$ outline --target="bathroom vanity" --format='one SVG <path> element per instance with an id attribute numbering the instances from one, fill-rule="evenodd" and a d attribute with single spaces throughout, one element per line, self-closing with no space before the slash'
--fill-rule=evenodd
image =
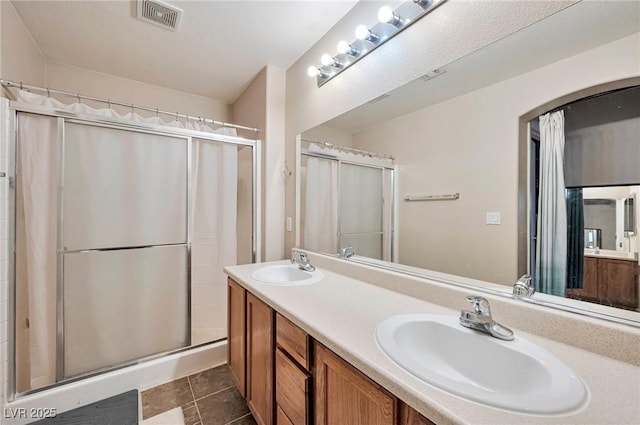
<path id="1" fill-rule="evenodd" d="M 640 267 L 638 266 L 637 253 L 630 253 L 605 250 L 585 250 L 583 287 L 579 289 L 567 289 L 567 297 L 632 310 L 638 308 L 638 276 L 640 272 Z"/>
<path id="2" fill-rule="evenodd" d="M 346 423 L 359 423 L 371 425 L 433 425 L 431 421 L 423 417 L 320 343 L 299 327 L 248 291 L 229 277 L 229 335 L 228 354 L 230 370 L 238 389 L 246 399 L 256 421 L 261 425 L 290 425 Z"/>
<path id="3" fill-rule="evenodd" d="M 285 262 L 279 262 L 227 267 L 229 290 L 229 364 L 239 390 L 247 400 L 259 425 L 287 424 L 377 424 L 400 425 L 453 424 L 570 424 L 599 423 L 636 424 L 640 419 L 640 353 L 635 352 L 640 343 L 640 332 L 635 328 L 588 318 L 573 318 L 536 306 L 522 306 L 509 299 L 489 296 L 495 318 L 515 331 L 516 338 L 522 337 L 549 352 L 572 369 L 589 390 L 581 405 L 569 411 L 551 414 L 530 414 L 492 407 L 458 396 L 429 384 L 398 366 L 380 349 L 375 336 L 378 325 L 391 316 L 413 313 L 424 313 L 458 318 L 461 309 L 469 307 L 465 298 L 470 292 L 463 289 L 314 253 L 310 261 L 322 272 L 322 278 L 308 284 L 282 285 L 265 283 L 251 277 L 267 266 L 286 266 Z M 574 336 L 582 333 L 581 327 L 591 329 L 591 335 L 582 342 Z M 589 343 L 598 343 L 600 347 L 589 347 Z M 465 353 L 472 360 L 474 352 Z M 500 365 L 487 365 L 500 370 Z"/>

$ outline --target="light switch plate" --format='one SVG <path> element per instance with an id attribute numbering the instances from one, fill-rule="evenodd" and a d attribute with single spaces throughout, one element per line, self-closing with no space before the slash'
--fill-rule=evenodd
<path id="1" fill-rule="evenodd" d="M 499 212 L 487 212 L 486 215 L 486 224 L 491 225 L 500 225 L 501 223 L 501 213 Z"/>

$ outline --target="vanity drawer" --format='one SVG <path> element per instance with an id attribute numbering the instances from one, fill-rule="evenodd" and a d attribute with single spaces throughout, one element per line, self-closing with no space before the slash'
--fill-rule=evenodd
<path id="1" fill-rule="evenodd" d="M 293 361 L 279 348 L 277 348 L 275 357 L 276 371 L 276 401 L 278 412 L 277 414 L 278 418 L 277 423 L 279 424 L 308 425 L 309 410 L 308 407 L 310 377 L 308 373 L 302 369 Z M 280 416 L 284 416 L 282 423 L 280 420 Z"/>
<path id="2" fill-rule="evenodd" d="M 278 313 L 276 319 L 276 343 L 306 370 L 310 371 L 310 338 L 308 334 L 290 321 Z"/>

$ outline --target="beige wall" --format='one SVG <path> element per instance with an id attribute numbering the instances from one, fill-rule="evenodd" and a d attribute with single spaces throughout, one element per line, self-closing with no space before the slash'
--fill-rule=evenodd
<path id="1" fill-rule="evenodd" d="M 320 56 L 326 52 L 334 52 L 337 42 L 343 38 L 350 39 L 357 24 L 375 22 L 378 8 L 384 3 L 377 1 L 360 2 L 317 43 L 310 49 L 287 71 L 286 102 L 286 160 L 291 165 L 295 160 L 295 141 L 296 135 L 411 81 L 431 70 L 441 67 L 568 6 L 576 1 L 481 2 L 453 1 L 444 4 L 330 82 L 319 88 L 306 73 L 307 66 L 318 65 Z M 293 179 L 288 179 L 286 187 L 286 216 L 293 216 L 295 209 L 295 185 Z M 294 233 L 287 233 L 285 249 L 289 250 L 294 244 Z"/>
<path id="2" fill-rule="evenodd" d="M 383 151 L 395 156 L 399 169 L 399 197 L 409 193 L 442 194 L 460 192 L 460 199 L 456 201 L 399 203 L 399 258 L 402 263 L 483 280 L 511 285 L 517 277 L 518 120 L 520 116 L 554 99 L 581 89 L 611 81 L 640 75 L 640 33 L 522 75 L 380 124 L 354 136 L 354 147 L 375 151 Z M 490 211 L 501 212 L 502 225 L 485 225 L 486 215 Z M 401 140 L 402 143 L 387 144 L 387 140 Z"/>
<path id="3" fill-rule="evenodd" d="M 1 17 L 0 32 L 0 74 L 3 79 L 35 85 L 41 86 L 44 82 L 45 68 L 45 62 L 43 56 L 31 37 L 10 1 L 0 1 L 0 13 Z"/>
<path id="4" fill-rule="evenodd" d="M 284 97 L 285 75 L 284 70 L 271 66 L 267 66 L 259 73 L 232 105 L 232 113 L 233 121 L 237 124 L 260 128 L 261 132 L 257 137 L 262 140 L 262 157 L 261 170 L 263 192 L 262 193 L 262 234 L 261 249 L 263 261 L 278 260 L 283 258 L 284 218 L 284 120 Z M 255 134 L 241 133 L 245 137 L 256 138 Z"/>
<path id="5" fill-rule="evenodd" d="M 50 62 L 46 62 L 45 85 L 52 88 L 73 93 L 79 93 L 101 98 L 114 99 L 119 101 L 179 113 L 205 117 L 221 121 L 229 121 L 231 116 L 231 107 L 226 102 L 197 95 L 178 91 L 137 81 L 76 67 Z M 146 116 L 153 115 L 153 113 L 136 110 L 140 114 Z M 168 116 L 162 117 L 166 121 Z M 104 107 L 103 103 L 98 107 Z"/>
<path id="6" fill-rule="evenodd" d="M 341 146 L 352 147 L 353 139 L 352 134 L 339 130 L 325 126 L 318 126 L 306 131 L 302 135 L 301 137 L 314 141 L 326 142 Z"/>

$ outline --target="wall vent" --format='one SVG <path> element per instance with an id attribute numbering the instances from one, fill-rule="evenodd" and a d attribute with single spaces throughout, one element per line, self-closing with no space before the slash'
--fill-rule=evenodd
<path id="1" fill-rule="evenodd" d="M 142 20 L 175 32 L 179 27 L 183 11 L 180 9 L 174 6 L 158 0 L 137 0 L 137 17 Z"/>

